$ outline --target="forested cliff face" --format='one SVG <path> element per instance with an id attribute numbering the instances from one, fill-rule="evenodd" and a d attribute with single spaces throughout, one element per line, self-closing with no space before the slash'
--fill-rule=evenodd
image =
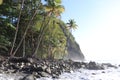
<path id="1" fill-rule="evenodd" d="M 63 24 L 59 24 L 59 25 L 63 32 L 66 37 L 66 39 L 67 43 L 66 41 L 67 52 L 68 54 L 64 57 L 67 59 L 75 60 L 79 61 L 80 60 L 84 60 L 85 58 L 81 50 L 79 45 L 78 44 L 75 40 L 74 37 L 71 32 L 64 27 L 64 22 Z"/>
<path id="2" fill-rule="evenodd" d="M 23 56 L 21 57 L 30 56 L 34 57 L 36 56 L 42 58 L 48 58 L 52 59 L 56 58 L 59 59 L 64 58 L 65 55 L 68 55 L 69 58 L 67 59 L 71 59 L 75 58 L 78 59 L 82 59 L 84 58 L 78 45 L 75 41 L 72 34 L 71 34 L 70 30 L 76 28 L 76 24 L 75 24 L 74 20 L 69 20 L 69 23 L 65 23 L 65 22 L 61 20 L 60 16 L 63 11 L 64 13 L 65 8 L 61 5 L 61 1 L 63 0 L 45 0 L 45 3 L 42 3 L 41 0 L 4 0 L 4 1 L 0 6 L 0 53 L 1 55 L 18 56 Z M 70 57 L 73 56 L 74 54 L 74 57 Z"/>

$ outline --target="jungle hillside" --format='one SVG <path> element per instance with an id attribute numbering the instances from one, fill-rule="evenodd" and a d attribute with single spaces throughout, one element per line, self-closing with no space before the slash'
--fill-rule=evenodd
<path id="1" fill-rule="evenodd" d="M 51 59 L 59 59 L 70 58 L 71 55 L 77 57 L 75 58 L 79 58 L 84 59 L 84 56 L 81 51 L 79 46 L 76 42 L 73 36 L 71 31 L 74 29 L 78 29 L 76 28 L 78 27 L 73 18 L 67 21 L 69 22 L 65 23 L 62 19 L 61 21 L 61 14 L 65 12 L 65 8 L 63 4 L 62 6 L 62 0 L 0 0 L 0 54 L 1 56 L 18 57 L 24 57 L 28 56 L 35 57 Z"/>

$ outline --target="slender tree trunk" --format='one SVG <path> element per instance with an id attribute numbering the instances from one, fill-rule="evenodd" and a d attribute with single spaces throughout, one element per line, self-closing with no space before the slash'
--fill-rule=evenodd
<path id="1" fill-rule="evenodd" d="M 63 32 L 67 39 L 68 33 L 66 31 L 65 27 L 61 24 L 58 22 L 57 23 Z"/>
<path id="2" fill-rule="evenodd" d="M 34 14 L 28 24 L 28 26 L 27 26 L 22 38 L 19 43 L 15 51 L 14 50 L 13 56 L 14 56 L 22 43 L 24 38 L 25 38 L 26 35 L 30 25 L 35 16 L 37 12 L 37 9 Z"/>
<path id="3" fill-rule="evenodd" d="M 36 44 L 38 44 L 33 55 L 34 56 L 36 56 L 37 53 L 41 42 L 44 34 L 45 32 L 46 27 L 47 28 L 50 21 L 50 17 L 48 21 L 46 24 L 46 25 L 40 27 L 44 27 L 43 28 L 39 34 L 38 37 L 38 43 Z"/>
<path id="4" fill-rule="evenodd" d="M 16 40 L 18 31 L 20 19 L 22 11 L 22 8 L 24 4 L 24 0 L 22 0 L 22 3 L 19 15 L 17 25 L 15 34 L 12 47 L 10 53 L 11 57 L 13 55 L 13 51 Z"/>
<path id="5" fill-rule="evenodd" d="M 50 44 L 48 47 L 48 59 L 50 59 Z"/>
<path id="6" fill-rule="evenodd" d="M 39 32 L 37 44 L 38 44 L 34 51 L 33 55 L 31 56 L 35 56 L 36 55 L 40 44 L 40 40 L 41 34 L 44 29 L 44 23 L 46 19 L 45 15 L 44 18 L 42 22 L 43 22 L 41 25 Z"/>
<path id="7" fill-rule="evenodd" d="M 66 41 L 66 46 L 64 51 L 66 51 L 68 46 L 68 41 L 70 37 L 68 36 L 70 36 L 66 31 L 65 27 L 60 23 L 59 22 L 57 23 L 63 32 L 67 40 L 66 39 L 67 43 Z"/>
<path id="8" fill-rule="evenodd" d="M 25 57 L 25 39 L 24 37 L 23 44 L 23 57 Z"/>
<path id="9" fill-rule="evenodd" d="M 34 52 L 35 45 L 35 41 L 33 36 L 33 32 L 31 36 L 31 45 L 32 53 Z M 32 55 L 32 54 L 31 54 L 31 55 Z"/>
<path id="10" fill-rule="evenodd" d="M 24 38 L 25 38 L 26 35 L 30 25 L 31 25 L 32 21 L 37 13 L 38 7 L 35 11 L 35 12 L 32 17 L 27 26 L 22 38 L 19 43 L 17 47 L 13 53 L 12 56 L 14 56 L 18 50 L 22 43 Z M 39 5 L 40 7 L 41 3 L 39 3 Z"/>

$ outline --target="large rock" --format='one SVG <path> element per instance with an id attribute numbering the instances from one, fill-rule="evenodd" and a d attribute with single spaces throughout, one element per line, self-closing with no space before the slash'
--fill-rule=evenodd
<path id="1" fill-rule="evenodd" d="M 19 80 L 36 80 L 34 76 L 35 75 L 29 74 L 25 76 L 21 79 Z"/>

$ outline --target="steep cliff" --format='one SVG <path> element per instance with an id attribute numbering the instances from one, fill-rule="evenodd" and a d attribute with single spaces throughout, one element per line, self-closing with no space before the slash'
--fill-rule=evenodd
<path id="1" fill-rule="evenodd" d="M 62 24 L 58 23 L 62 30 L 67 39 L 67 46 L 66 44 L 68 54 L 67 54 L 65 58 L 68 59 L 75 60 L 79 61 L 77 60 L 84 60 L 85 58 L 79 46 L 75 40 L 73 36 L 64 26 L 64 24 Z"/>
<path id="2" fill-rule="evenodd" d="M 74 39 L 72 35 L 69 36 L 71 37 L 68 36 L 67 44 L 67 48 L 68 54 L 66 57 L 66 58 L 74 60 L 78 60 L 76 61 L 80 60 L 84 60 L 85 58 L 78 44 Z"/>

